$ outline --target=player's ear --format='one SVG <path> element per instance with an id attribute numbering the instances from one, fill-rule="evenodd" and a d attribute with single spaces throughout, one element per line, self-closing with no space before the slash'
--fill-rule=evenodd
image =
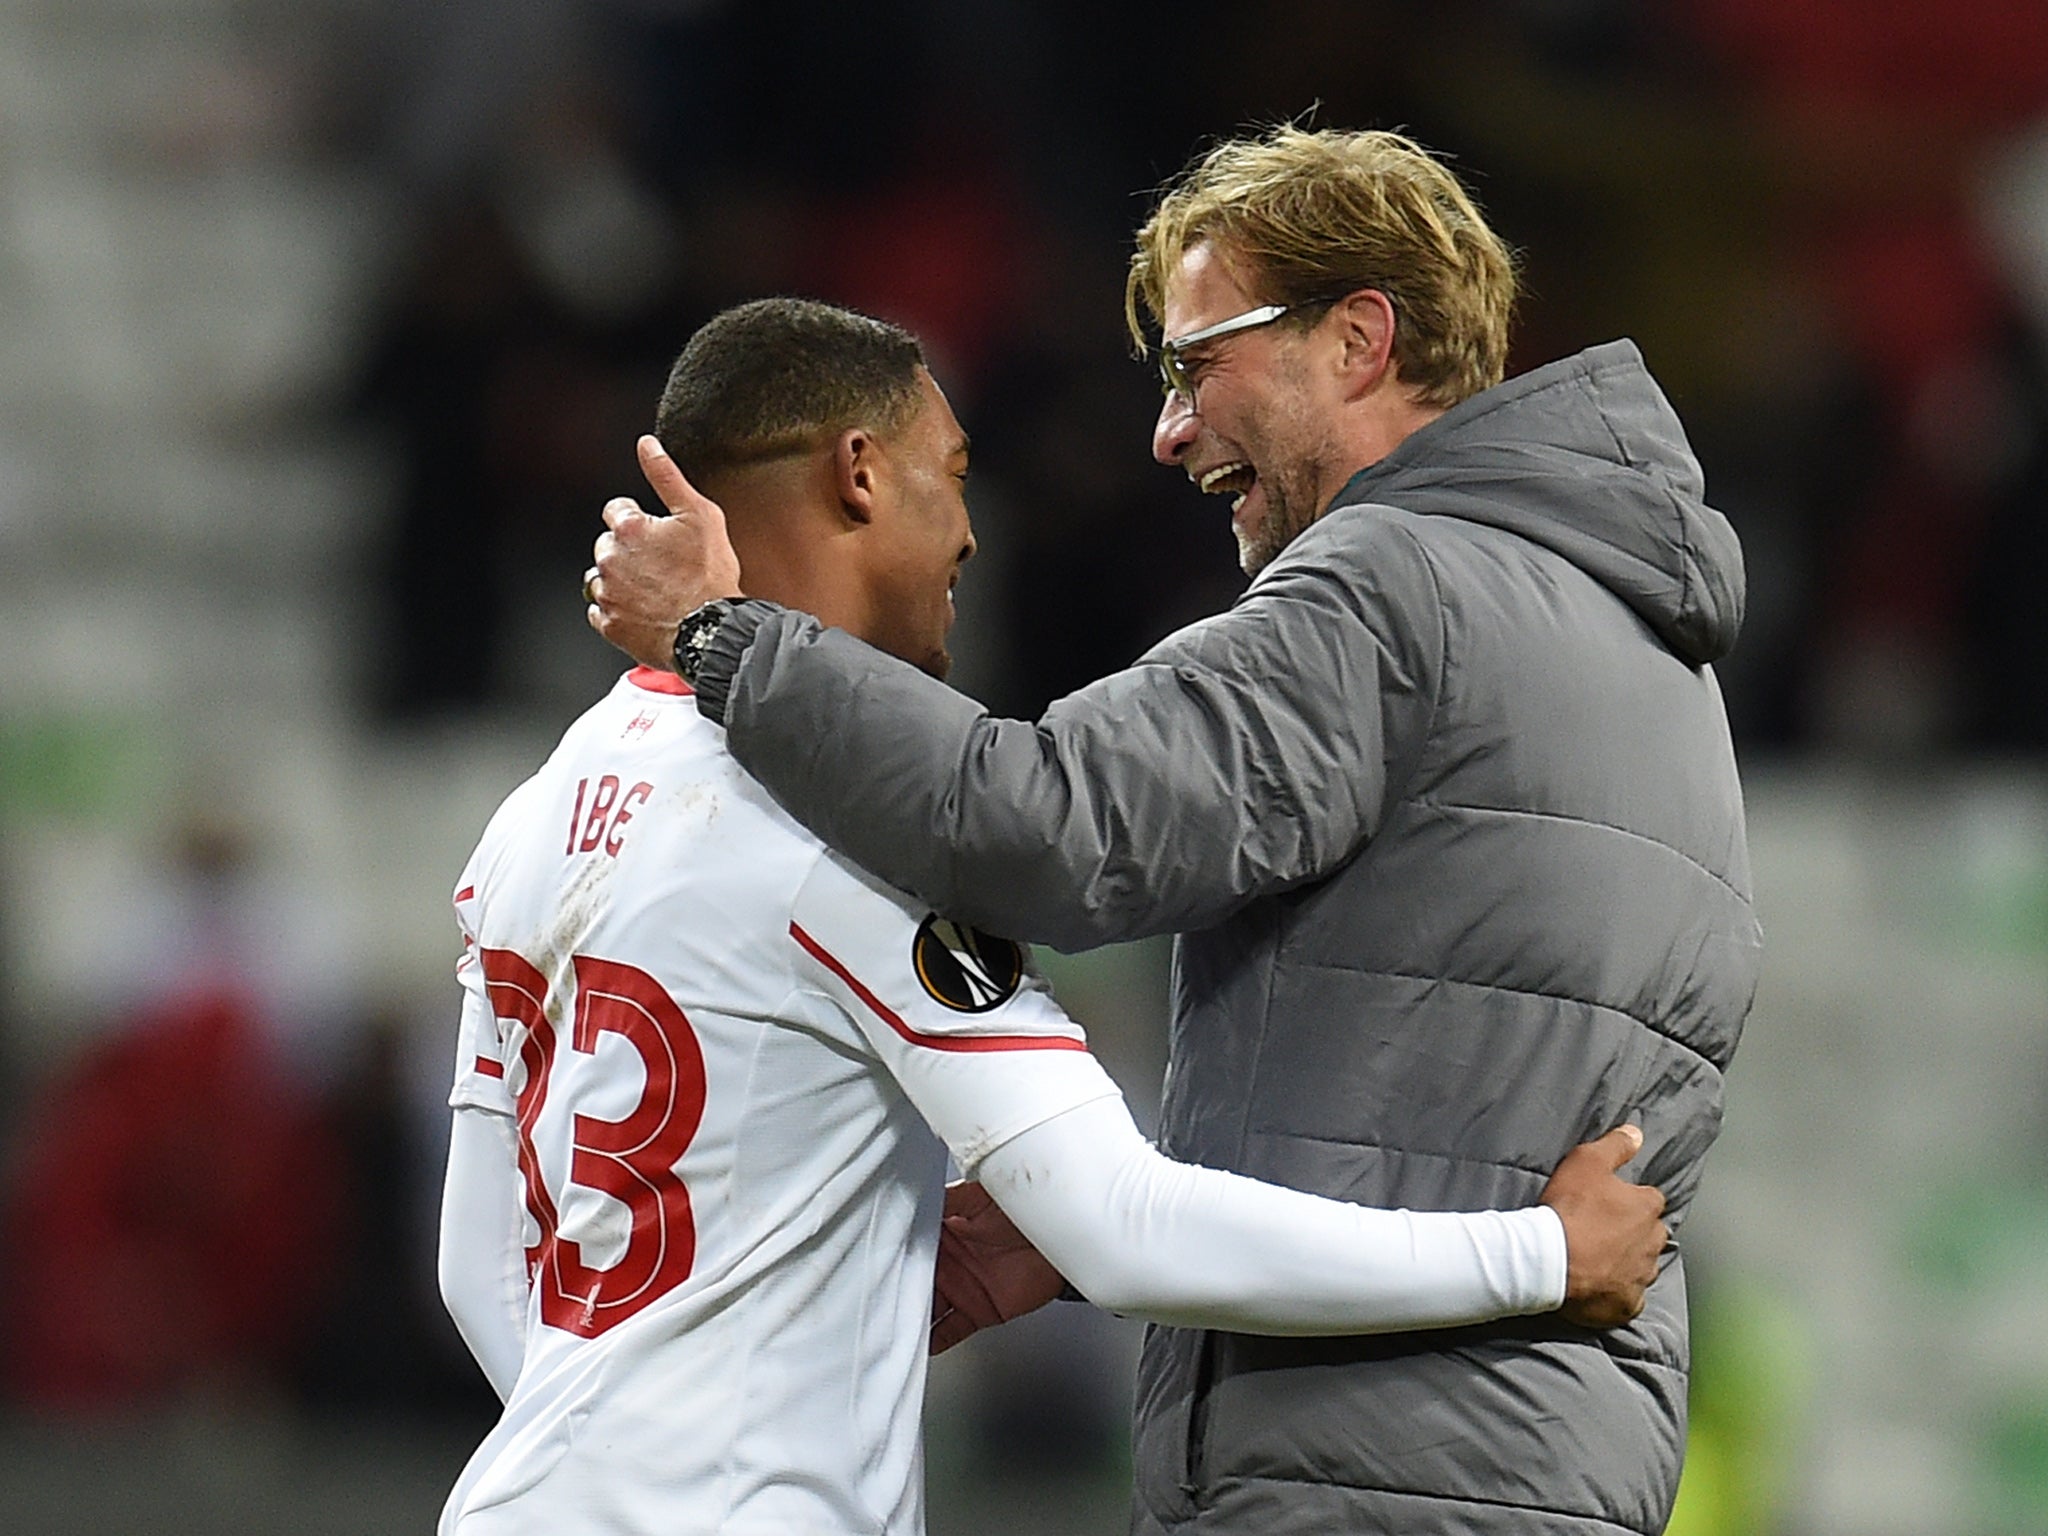
<path id="1" fill-rule="evenodd" d="M 879 445 L 872 432 L 855 426 L 840 433 L 833 445 L 833 471 L 837 495 L 849 519 L 862 524 L 872 521 L 882 469 Z"/>
<path id="2" fill-rule="evenodd" d="M 1339 365 L 1351 387 L 1361 392 L 1374 384 L 1392 367 L 1392 350 L 1397 320 L 1390 300 L 1378 289 L 1360 289 L 1335 303 L 1330 318 L 1340 344 Z"/>

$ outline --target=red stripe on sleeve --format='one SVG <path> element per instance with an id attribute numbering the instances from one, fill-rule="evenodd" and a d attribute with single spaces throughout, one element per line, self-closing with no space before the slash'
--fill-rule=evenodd
<path id="1" fill-rule="evenodd" d="M 474 885 L 468 885 L 457 892 L 453 900 L 458 903 L 471 899 L 475 893 Z"/>
<path id="2" fill-rule="evenodd" d="M 505 1068 L 501 1061 L 480 1055 L 475 1060 L 475 1070 L 485 1076 L 500 1079 L 505 1077 Z"/>
<path id="3" fill-rule="evenodd" d="M 1061 1036 L 983 1035 L 956 1037 L 936 1036 L 919 1033 L 864 985 L 834 956 L 792 920 L 789 931 L 792 937 L 810 954 L 839 977 L 856 993 L 863 1003 L 904 1040 L 914 1045 L 949 1051 L 974 1052 L 1049 1049 L 1086 1051 L 1087 1047 L 1083 1041 Z"/>

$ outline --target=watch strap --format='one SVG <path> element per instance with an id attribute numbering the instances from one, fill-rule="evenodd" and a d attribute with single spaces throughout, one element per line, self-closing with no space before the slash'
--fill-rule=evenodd
<path id="1" fill-rule="evenodd" d="M 677 671 L 694 690 L 700 713 L 722 727 L 730 694 L 741 660 L 763 622 L 784 611 L 780 605 L 759 598 L 717 599 L 687 617 L 679 627 L 676 648 Z M 689 660 L 692 671 L 684 671 L 683 643 L 687 634 L 694 642 Z M 703 615 L 705 620 L 692 634 L 692 621 Z"/>

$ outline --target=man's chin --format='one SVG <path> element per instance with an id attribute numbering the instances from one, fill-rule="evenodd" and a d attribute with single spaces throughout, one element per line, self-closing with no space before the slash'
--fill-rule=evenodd
<path id="1" fill-rule="evenodd" d="M 1267 529 L 1262 528 L 1238 531 L 1237 538 L 1240 568 L 1248 578 L 1255 577 L 1278 556 L 1284 544 L 1272 539 Z"/>
<path id="2" fill-rule="evenodd" d="M 1294 527 L 1283 509 L 1277 509 L 1253 527 L 1233 527 L 1238 542 L 1240 567 L 1248 578 L 1256 576 L 1282 554 L 1289 545 L 1307 529 L 1308 521 Z"/>

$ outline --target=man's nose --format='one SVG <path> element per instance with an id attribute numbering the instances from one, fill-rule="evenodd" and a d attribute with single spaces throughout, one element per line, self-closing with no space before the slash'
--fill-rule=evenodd
<path id="1" fill-rule="evenodd" d="M 1191 400 L 1179 391 L 1173 391 L 1165 397 L 1155 427 L 1152 446 L 1155 459 L 1162 464 L 1170 466 L 1177 464 L 1195 440 L 1199 430 L 1199 417 Z"/>

